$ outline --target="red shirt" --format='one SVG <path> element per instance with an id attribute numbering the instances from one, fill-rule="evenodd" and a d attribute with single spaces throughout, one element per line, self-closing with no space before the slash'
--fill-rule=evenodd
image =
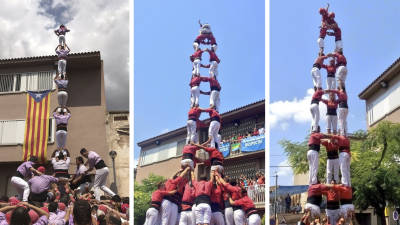
<path id="1" fill-rule="evenodd" d="M 314 185 L 310 185 L 308 189 L 308 197 L 317 196 L 321 196 L 323 191 L 327 191 L 328 187 L 322 184 L 312 184 Z"/>
<path id="2" fill-rule="evenodd" d="M 336 53 L 332 53 L 333 56 L 337 59 L 337 63 L 336 65 L 337 67 L 342 64 L 346 66 L 347 64 L 347 62 L 345 56 L 341 54 L 334 52 Z"/>
<path id="3" fill-rule="evenodd" d="M 152 193 L 151 200 L 153 202 L 159 202 L 161 203 L 165 195 L 166 195 L 170 192 L 168 191 L 158 189 Z"/>
<path id="4" fill-rule="evenodd" d="M 322 96 L 324 95 L 324 91 L 322 90 L 318 90 L 316 91 L 315 91 L 312 97 L 312 100 L 321 100 Z"/>
<path id="5" fill-rule="evenodd" d="M 246 195 L 239 199 L 234 201 L 234 205 L 238 206 L 242 206 L 240 207 L 246 212 L 250 209 L 255 208 L 255 206 L 252 200 Z"/>
<path id="6" fill-rule="evenodd" d="M 212 44 L 210 45 L 216 44 L 216 41 L 212 33 L 207 33 L 209 34 L 201 34 L 196 37 L 195 42 L 203 44 Z M 208 39 L 208 41 L 205 40 Z"/>
<path id="7" fill-rule="evenodd" d="M 333 76 L 332 75 L 334 76 L 336 72 L 336 65 L 328 65 L 322 64 L 321 67 L 327 70 L 328 77 L 329 75 Z"/>
<path id="8" fill-rule="evenodd" d="M 197 107 L 194 107 L 190 109 L 188 113 L 188 115 L 189 119 L 193 119 L 198 120 L 200 116 L 202 111 Z"/>
<path id="9" fill-rule="evenodd" d="M 218 81 L 219 80 L 217 80 L 213 78 L 207 78 L 209 77 L 205 78 L 206 80 L 207 81 L 208 81 L 210 85 L 210 89 L 213 90 L 211 89 L 215 89 L 219 91 L 221 90 L 221 87 Z"/>
<path id="10" fill-rule="evenodd" d="M 221 120 L 221 118 L 219 114 L 216 110 L 209 108 L 211 109 L 205 109 L 204 111 L 209 113 L 210 118 L 214 118 L 214 117 L 219 119 L 220 123 L 222 123 Z"/>
<path id="11" fill-rule="evenodd" d="M 193 183 L 195 191 L 195 197 L 199 197 L 201 195 L 206 195 L 210 197 L 211 195 L 212 185 L 213 185 L 211 181 L 193 181 Z"/>
<path id="12" fill-rule="evenodd" d="M 191 206 L 183 203 L 183 202 L 187 202 L 193 204 L 193 203 L 195 199 L 195 192 L 194 187 L 190 187 L 190 185 L 186 183 L 184 193 L 183 192 L 182 202 L 181 207 L 182 205 L 182 210 L 186 210 L 190 208 L 191 208 Z"/>
<path id="13" fill-rule="evenodd" d="M 196 152 L 199 148 L 193 145 L 187 144 L 189 145 L 185 145 L 183 148 L 182 154 L 183 152 L 183 154 L 188 153 L 193 154 L 191 155 L 195 155 Z"/>
<path id="14" fill-rule="evenodd" d="M 350 151 L 350 143 L 349 139 L 344 136 L 343 136 L 336 135 L 332 137 L 336 139 L 337 140 L 338 140 L 339 149 L 340 151 L 344 151 L 349 153 Z"/>
<path id="15" fill-rule="evenodd" d="M 337 187 L 340 192 L 340 199 L 343 200 L 352 200 L 352 189 L 351 187 L 343 186 L 337 186 Z"/>
<path id="16" fill-rule="evenodd" d="M 176 179 L 168 179 L 165 184 L 165 189 L 168 191 L 172 191 L 178 189 L 178 193 L 183 194 L 185 183 L 186 185 L 187 180 L 181 177 L 177 177 Z"/>
<path id="17" fill-rule="evenodd" d="M 210 49 L 208 52 L 210 56 L 209 62 L 210 60 L 210 62 L 215 61 L 218 63 L 220 63 L 220 60 L 214 51 L 210 51 Z"/>
<path id="18" fill-rule="evenodd" d="M 190 59 L 192 62 L 196 59 L 201 59 L 203 51 L 200 49 L 197 50 L 197 51 L 190 56 Z"/>
<path id="19" fill-rule="evenodd" d="M 324 61 L 327 57 L 328 56 L 319 56 L 315 59 L 314 64 L 319 64 L 317 65 L 322 66 Z"/>
<path id="20" fill-rule="evenodd" d="M 209 80 L 207 80 L 208 78 L 206 77 L 195 76 L 191 79 L 191 83 L 190 81 L 189 86 L 192 87 L 199 86 L 201 82 L 205 82 Z"/>
<path id="21" fill-rule="evenodd" d="M 338 149 L 338 145 L 334 144 L 331 142 L 326 141 L 322 141 L 321 144 L 325 146 L 327 152 L 331 152 L 334 151 L 332 152 L 336 151 L 337 153 Z"/>
<path id="22" fill-rule="evenodd" d="M 327 196 L 327 202 L 338 202 L 340 199 L 339 189 L 337 187 L 333 186 L 333 187 L 328 188 L 324 190 L 322 190 L 322 194 Z"/>
<path id="23" fill-rule="evenodd" d="M 321 101 L 326 104 L 328 109 L 337 109 L 338 105 L 338 102 L 336 101 L 334 101 L 322 99 Z"/>
<path id="24" fill-rule="evenodd" d="M 233 200 L 237 200 L 241 198 L 241 188 L 237 186 L 233 186 L 228 183 L 227 182 L 224 186 L 225 190 L 226 190 L 230 193 Z"/>
<path id="25" fill-rule="evenodd" d="M 216 185 L 218 186 L 212 188 L 211 195 L 211 197 L 210 198 L 212 203 L 218 203 L 221 209 L 222 207 L 222 210 L 224 205 L 223 196 L 223 191 L 220 185 Z"/>
<path id="26" fill-rule="evenodd" d="M 320 139 L 324 138 L 324 135 L 320 133 L 312 133 L 309 138 L 308 146 L 309 145 L 319 145 L 321 144 L 321 140 Z"/>
<path id="27" fill-rule="evenodd" d="M 346 92 L 342 91 L 332 90 L 330 90 L 338 96 L 338 99 L 340 102 L 343 101 L 347 102 L 347 96 Z"/>
<path id="28" fill-rule="evenodd" d="M 210 156 L 210 160 L 214 159 L 218 159 L 216 160 L 223 162 L 224 158 L 222 154 L 218 149 L 210 147 L 211 148 L 204 148 L 205 151 L 208 152 Z"/>

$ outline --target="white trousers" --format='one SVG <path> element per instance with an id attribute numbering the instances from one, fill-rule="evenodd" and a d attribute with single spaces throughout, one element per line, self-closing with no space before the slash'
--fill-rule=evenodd
<path id="1" fill-rule="evenodd" d="M 340 214 L 340 209 L 333 210 L 329 209 L 326 209 L 326 214 L 328 218 L 329 216 L 329 220 L 330 224 L 337 224 Z"/>
<path id="2" fill-rule="evenodd" d="M 326 115 L 327 129 L 328 130 L 333 131 L 335 133 L 337 130 L 337 125 L 338 119 L 337 115 Z"/>
<path id="3" fill-rule="evenodd" d="M 220 92 L 215 90 L 213 90 L 212 92 L 211 90 L 210 97 L 210 107 L 214 106 L 217 108 L 214 110 L 219 111 L 220 101 Z"/>
<path id="4" fill-rule="evenodd" d="M 18 193 L 18 195 L 19 199 L 27 203 L 30 192 L 30 188 L 28 182 L 27 182 L 23 179 L 19 177 L 15 176 L 14 175 L 11 179 L 11 183 L 14 188 L 15 188 Z"/>
<path id="5" fill-rule="evenodd" d="M 215 143 L 218 139 L 218 132 L 220 128 L 220 122 L 213 120 L 215 121 L 211 121 L 210 124 L 208 134 L 210 138 L 211 136 L 211 141 L 210 146 L 213 148 L 215 148 Z"/>
<path id="6" fill-rule="evenodd" d="M 196 224 L 210 224 L 211 218 L 211 208 L 209 204 L 203 203 L 199 203 L 201 204 L 196 205 L 195 209 L 194 213 L 195 211 Z"/>
<path id="7" fill-rule="evenodd" d="M 65 35 L 61 35 L 57 36 L 59 37 L 59 45 L 64 46 L 65 44 Z"/>
<path id="8" fill-rule="evenodd" d="M 200 90 L 199 86 L 195 86 L 191 88 L 191 105 L 192 107 L 197 105 L 198 106 L 199 104 Z"/>
<path id="9" fill-rule="evenodd" d="M 58 101 L 59 105 L 65 107 L 68 99 L 68 93 L 65 91 L 58 91 L 57 95 L 58 99 Z"/>
<path id="10" fill-rule="evenodd" d="M 195 222 L 195 216 L 193 211 L 182 211 L 180 214 L 180 216 L 179 225 L 193 225 L 197 224 Z"/>
<path id="11" fill-rule="evenodd" d="M 340 135 L 346 136 L 347 134 L 347 122 L 348 108 L 343 108 L 339 107 L 338 109 L 338 113 L 339 131 Z"/>
<path id="12" fill-rule="evenodd" d="M 330 184 L 332 180 L 332 175 L 337 184 L 339 181 L 339 170 L 340 166 L 339 159 L 327 159 L 327 165 L 326 169 L 327 175 L 327 184 Z"/>
<path id="13" fill-rule="evenodd" d="M 216 171 L 221 174 L 223 173 L 224 169 L 224 167 L 220 165 L 212 165 L 210 170 L 212 171 Z"/>
<path id="14" fill-rule="evenodd" d="M 334 77 L 327 77 L 326 83 L 327 85 L 327 89 L 330 90 L 335 90 L 336 88 L 336 81 Z"/>
<path id="15" fill-rule="evenodd" d="M 199 75 L 200 73 L 200 68 L 201 60 L 199 59 L 195 59 L 193 62 L 193 64 L 194 74 Z"/>
<path id="16" fill-rule="evenodd" d="M 58 71 L 60 75 L 65 75 L 66 73 L 66 67 L 67 61 L 65 59 L 61 59 L 59 60 L 58 61 Z"/>
<path id="17" fill-rule="evenodd" d="M 64 149 L 64 148 L 66 144 L 67 135 L 67 131 L 63 130 L 57 130 L 56 133 L 56 140 L 58 148 L 60 148 Z"/>
<path id="18" fill-rule="evenodd" d="M 233 208 L 231 207 L 227 208 L 225 208 L 225 219 L 226 225 L 235 225 L 234 222 L 234 217 Z"/>
<path id="19" fill-rule="evenodd" d="M 319 161 L 319 152 L 314 150 L 308 150 L 307 155 L 307 157 L 309 165 L 309 184 L 316 184 L 318 179 L 317 177 L 318 173 Z"/>
<path id="20" fill-rule="evenodd" d="M 194 51 L 197 51 L 199 47 L 199 44 L 197 42 L 193 42 L 193 45 Z"/>
<path id="21" fill-rule="evenodd" d="M 324 39 L 322 38 L 318 38 L 317 41 L 319 48 L 324 48 Z"/>
<path id="22" fill-rule="evenodd" d="M 178 212 L 176 221 L 175 225 L 179 225 L 180 220 L 181 216 L 181 213 Z"/>
<path id="23" fill-rule="evenodd" d="M 345 82 L 347 75 L 347 71 L 348 73 L 346 66 L 342 66 L 344 65 L 337 67 L 336 73 L 335 75 L 338 82 L 338 84 L 340 80 L 343 84 L 345 84 Z"/>
<path id="24" fill-rule="evenodd" d="M 178 206 L 168 200 L 164 199 L 162 202 L 161 207 L 161 224 L 164 225 L 172 225 L 176 224 L 178 212 Z"/>
<path id="25" fill-rule="evenodd" d="M 144 225 L 156 225 L 158 224 L 160 219 L 160 215 L 158 210 L 152 207 L 146 211 L 146 219 Z"/>
<path id="26" fill-rule="evenodd" d="M 216 61 L 212 61 L 210 64 L 210 68 L 209 71 L 210 77 L 217 77 L 218 75 L 218 63 Z"/>
<path id="27" fill-rule="evenodd" d="M 79 194 L 83 194 L 87 192 L 86 191 L 87 189 L 91 190 L 90 189 L 91 184 L 88 182 L 84 182 L 86 183 L 81 184 L 79 187 L 74 190 L 75 192 Z"/>
<path id="28" fill-rule="evenodd" d="M 196 130 L 197 128 L 196 121 L 190 120 L 188 120 L 187 123 L 187 133 L 186 144 L 190 144 L 188 143 L 193 142 L 197 143 L 197 134 Z"/>
<path id="29" fill-rule="evenodd" d="M 319 104 L 313 103 L 312 105 L 311 103 L 310 109 L 312 117 L 312 122 L 311 127 L 312 131 L 316 131 L 318 130 L 320 117 Z"/>
<path id="30" fill-rule="evenodd" d="M 342 176 L 341 183 L 347 186 L 351 186 L 350 169 L 350 155 L 346 152 L 341 152 L 339 155 L 340 169 Z"/>
<path id="31" fill-rule="evenodd" d="M 313 79 L 313 83 L 314 87 L 322 88 L 320 87 L 322 87 L 322 83 L 320 69 L 316 68 L 318 67 L 313 67 L 311 71 L 312 79 Z"/>
<path id="32" fill-rule="evenodd" d="M 245 212 L 241 209 L 239 209 L 234 211 L 234 221 L 235 225 L 245 225 L 246 221 L 246 219 Z"/>
<path id="33" fill-rule="evenodd" d="M 225 225 L 224 216 L 222 213 L 223 212 L 213 212 L 212 214 L 211 221 L 211 225 Z"/>
<path id="34" fill-rule="evenodd" d="M 111 196 L 114 196 L 115 194 L 114 192 L 109 189 L 106 185 L 107 179 L 109 172 L 109 171 L 108 167 L 105 167 L 101 169 L 96 169 L 96 171 L 93 188 L 94 188 L 95 195 L 97 200 L 100 200 L 101 193 L 100 190 L 101 190 L 105 193 Z"/>
<path id="35" fill-rule="evenodd" d="M 310 203 L 306 203 L 305 208 L 305 210 L 310 210 L 311 214 L 311 218 L 315 218 L 320 216 L 320 207 L 316 205 Z"/>
<path id="36" fill-rule="evenodd" d="M 259 215 L 257 214 L 253 214 L 249 216 L 248 219 L 248 225 L 261 225 L 261 219 Z"/>
<path id="37" fill-rule="evenodd" d="M 189 159 L 182 159 L 181 162 L 181 166 L 184 168 L 188 166 L 192 167 L 190 168 L 193 169 L 194 169 L 194 164 L 193 160 Z"/>
<path id="38" fill-rule="evenodd" d="M 349 217 L 349 212 L 355 211 L 354 210 L 354 205 L 352 204 L 343 204 L 345 205 L 341 205 L 340 210 L 340 216 L 343 217 L 345 218 L 343 219 L 348 219 Z"/>

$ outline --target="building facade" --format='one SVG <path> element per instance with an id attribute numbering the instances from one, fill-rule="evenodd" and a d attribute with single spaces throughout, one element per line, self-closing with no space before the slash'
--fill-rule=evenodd
<path id="1" fill-rule="evenodd" d="M 22 148 L 25 128 L 27 91 L 38 91 L 51 89 L 50 96 L 50 112 L 58 106 L 56 85 L 55 87 L 53 80 L 56 74 L 57 64 L 57 56 L 48 56 L 8 59 L 0 59 L 0 66 L 0 181 L 0 195 L 14 195 L 15 191 L 10 185 L 10 181 L 22 159 Z M 66 148 L 71 152 L 71 160 L 70 173 L 75 173 L 75 157 L 79 156 L 79 152 L 82 147 L 98 152 L 107 164 L 111 167 L 111 161 L 108 154 L 109 150 L 106 139 L 106 103 L 104 89 L 104 82 L 103 63 L 99 52 L 91 52 L 70 54 L 67 63 L 67 74 L 69 79 L 68 98 L 67 106 L 70 110 L 72 115 L 68 125 L 68 134 Z M 47 148 L 47 159 L 50 159 L 52 152 L 56 149 L 55 138 L 55 123 L 51 113 Z M 45 165 L 50 169 L 51 165 Z"/>
<path id="2" fill-rule="evenodd" d="M 168 178 L 173 176 L 180 168 L 180 163 L 182 154 L 182 150 L 185 144 L 187 130 L 185 126 L 177 129 L 149 139 L 137 143 L 141 149 L 135 176 L 136 181 L 140 182 L 151 174 L 159 175 Z M 235 135 L 247 133 L 256 128 L 264 127 L 265 119 L 265 99 L 221 114 L 222 122 L 220 133 L 223 140 L 227 140 Z M 224 164 L 224 174 L 232 178 L 238 178 L 243 175 L 249 178 L 255 177 L 256 172 L 260 171 L 264 172 L 265 166 L 265 144 L 261 149 L 251 152 L 242 152 L 240 148 L 236 150 L 229 149 L 229 156 L 225 157 Z M 201 128 L 198 133 L 200 143 L 205 142 L 208 138 L 208 128 Z M 208 175 L 210 168 L 200 164 L 195 171 L 196 175 L 204 174 Z M 261 200 L 264 201 L 264 193 Z M 202 154 L 199 150 L 197 154 Z M 205 120 L 206 124 L 209 121 Z M 261 206 L 264 207 L 264 202 Z"/>

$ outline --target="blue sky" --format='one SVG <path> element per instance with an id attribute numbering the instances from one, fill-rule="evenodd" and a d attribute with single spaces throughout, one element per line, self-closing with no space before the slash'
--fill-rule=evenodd
<path id="1" fill-rule="evenodd" d="M 307 89 L 312 88 L 312 81 L 310 71 L 314 60 L 318 52 L 317 39 L 319 35 L 319 28 L 321 17 L 318 12 L 319 7 L 325 7 L 327 1 L 271 1 L 270 8 L 270 102 L 274 121 L 271 125 L 271 166 L 285 165 L 286 157 L 277 141 L 284 138 L 295 141 L 302 141 L 309 131 L 310 125 L 309 102 L 307 97 Z M 359 93 L 399 57 L 400 47 L 399 42 L 395 40 L 400 36 L 400 31 L 395 24 L 398 20 L 398 14 L 400 7 L 400 1 L 387 1 L 383 3 L 378 1 L 341 1 L 331 1 L 330 11 L 334 11 L 336 15 L 335 19 L 342 30 L 342 38 L 344 46 L 344 51 L 348 64 L 348 71 L 346 86 L 349 98 L 349 109 L 348 124 L 350 132 L 360 129 L 366 129 L 365 102 L 358 98 Z M 293 180 L 290 168 L 282 168 L 278 171 L 280 176 L 279 185 L 291 185 Z M 327 36 L 324 42 L 328 52 L 334 49 L 334 38 Z M 326 73 L 323 69 L 323 84 L 325 88 Z M 273 175 L 277 168 L 271 168 L 269 175 Z M 325 129 L 325 123 L 321 123 L 321 129 Z M 270 182 L 274 183 L 272 178 Z"/>
<path id="2" fill-rule="evenodd" d="M 193 52 L 192 44 L 199 31 L 198 20 L 209 23 L 218 44 L 217 54 L 221 61 L 219 68 L 219 80 L 222 86 L 221 95 L 221 113 L 265 98 L 265 17 L 264 12 L 265 6 L 263 1 L 240 1 L 234 3 L 228 0 L 220 1 L 207 0 L 203 1 L 186 1 L 136 0 L 134 7 L 134 121 L 134 142 L 135 164 L 140 152 L 137 142 L 181 127 L 185 125 L 190 104 L 190 89 L 188 85 L 190 80 L 192 67 L 189 57 Z M 200 107 L 208 107 L 209 101 L 209 96 L 201 96 L 200 101 Z M 203 56 L 203 62 L 208 64 L 208 55 L 206 52 Z M 208 69 L 202 69 L 201 76 L 208 76 Z M 201 89 L 208 90 L 210 86 L 206 83 L 201 85 Z"/>

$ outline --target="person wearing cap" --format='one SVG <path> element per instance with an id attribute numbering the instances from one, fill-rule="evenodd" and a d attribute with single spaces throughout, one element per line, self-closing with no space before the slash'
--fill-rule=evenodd
<path id="1" fill-rule="evenodd" d="M 59 40 L 59 45 L 63 46 L 66 45 L 65 36 L 66 33 L 71 31 L 64 26 L 66 25 L 61 24 L 59 28 L 55 30 L 54 29 L 54 33 L 58 36 Z"/>
<path id="2" fill-rule="evenodd" d="M 85 174 L 86 170 L 87 172 L 87 167 L 85 166 L 83 158 L 79 156 L 80 157 L 76 157 L 76 164 L 77 166 L 76 171 L 71 180 L 71 187 L 76 193 L 81 194 L 85 193 L 89 189 L 91 182 L 90 175 Z"/>
<path id="3" fill-rule="evenodd" d="M 65 148 L 67 136 L 67 128 L 68 122 L 71 116 L 70 110 L 66 107 L 56 107 L 53 112 L 53 116 L 55 119 L 57 127 L 56 132 L 56 139 L 58 150 L 62 150 Z"/>
<path id="4" fill-rule="evenodd" d="M 96 200 L 100 200 L 101 193 L 100 192 L 101 190 L 107 194 L 114 197 L 115 193 L 113 191 L 106 186 L 107 179 L 109 172 L 109 170 L 104 161 L 97 153 L 93 151 L 89 151 L 84 148 L 80 149 L 80 153 L 83 157 L 87 159 L 86 163 L 84 164 L 89 166 L 89 170 L 85 171 L 85 175 L 94 170 L 96 170 L 95 173 L 95 178 L 93 188 L 95 192 Z"/>
<path id="5" fill-rule="evenodd" d="M 7 206 L 0 209 L 0 225 L 7 225 L 9 224 L 14 225 L 47 225 L 48 221 L 49 213 L 42 209 L 30 204 L 26 202 L 22 202 L 21 205 Z"/>
<path id="6" fill-rule="evenodd" d="M 28 181 L 29 186 L 30 184 L 31 192 L 29 198 L 32 201 L 41 202 L 45 202 L 47 198 L 47 194 L 49 189 L 51 188 L 51 184 L 54 183 L 58 183 L 59 179 L 62 180 L 67 180 L 62 178 L 58 178 L 49 175 L 45 175 L 45 168 L 41 165 L 38 169 L 38 171 L 43 175 L 35 176 Z"/>
<path id="7" fill-rule="evenodd" d="M 57 157 L 52 157 L 52 163 L 55 175 L 55 177 L 61 177 L 68 178 L 70 177 L 68 173 L 70 162 L 70 157 L 67 155 L 65 155 L 61 152 L 60 152 Z"/>
<path id="8" fill-rule="evenodd" d="M 236 200 L 235 201 L 230 198 L 229 199 L 231 205 L 241 206 L 241 207 L 245 212 L 247 219 L 247 224 L 250 225 L 261 225 L 261 219 L 259 215 L 258 216 L 257 211 L 255 208 L 254 202 L 249 198 L 247 194 L 247 190 L 244 188 L 242 188 L 241 195 L 242 193 L 242 197 L 240 199 Z"/>
<path id="9" fill-rule="evenodd" d="M 29 160 L 29 161 L 22 163 L 17 169 L 16 174 L 12 177 L 11 178 L 11 185 L 15 188 L 18 193 L 19 199 L 27 203 L 30 192 L 29 184 L 26 180 L 26 179 L 30 179 L 34 173 L 38 175 L 41 175 L 42 173 L 32 167 L 37 163 L 38 159 L 36 156 L 31 156 Z"/>
<path id="10" fill-rule="evenodd" d="M 65 75 L 61 74 L 61 76 L 57 71 L 57 74 L 55 78 L 54 77 L 54 81 L 57 87 L 58 91 L 57 93 L 58 103 L 61 107 L 65 107 L 67 103 L 68 97 L 67 89 L 68 85 L 68 80 L 66 74 Z"/>
<path id="11" fill-rule="evenodd" d="M 58 57 L 58 73 L 65 76 L 66 75 L 66 71 L 67 57 L 70 51 L 70 49 L 65 43 L 65 46 L 58 45 L 55 50 L 56 53 Z"/>

